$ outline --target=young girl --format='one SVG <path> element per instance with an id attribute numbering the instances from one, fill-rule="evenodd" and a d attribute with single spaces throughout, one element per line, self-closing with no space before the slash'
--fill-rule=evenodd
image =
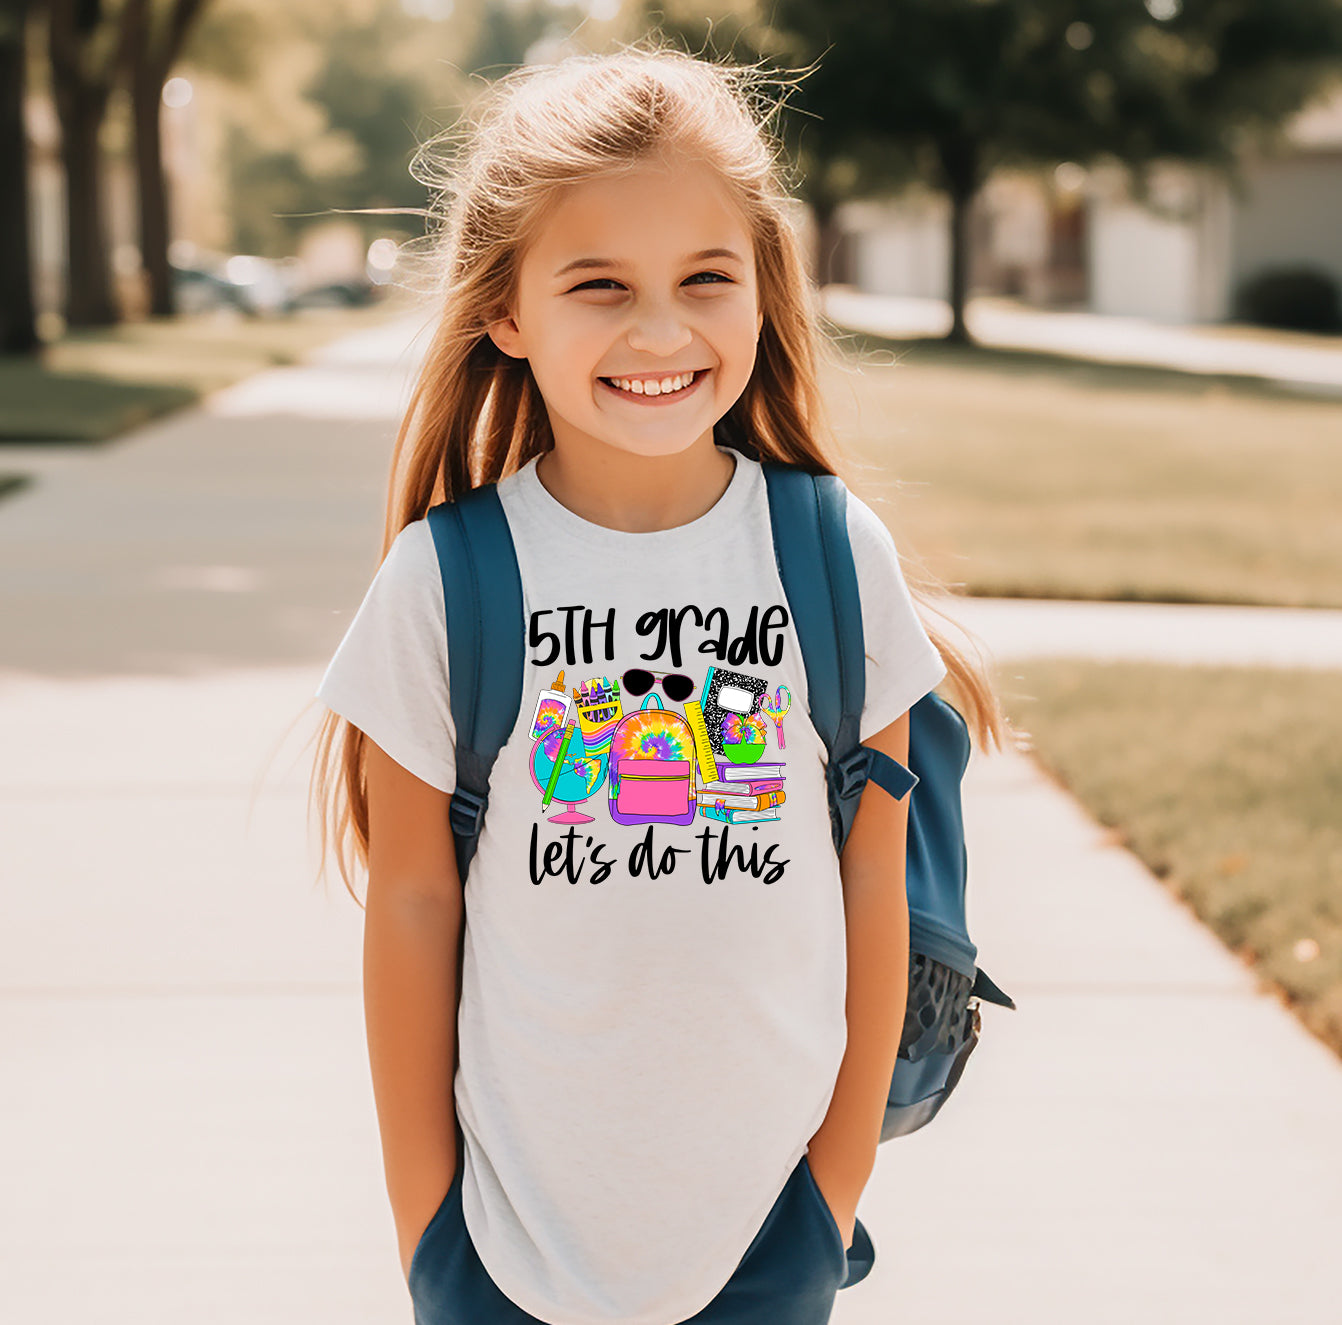
<path id="1" fill-rule="evenodd" d="M 396 446 L 383 561 L 316 694 L 327 705 L 316 785 L 350 883 L 349 845 L 367 865 L 365 980 L 368 1041 L 389 1194 L 418 1325 L 507 1321 L 578 1325 L 827 1321 L 838 1287 L 863 1276 L 874 1253 L 855 1212 L 872 1167 L 902 1022 L 909 959 L 903 853 L 908 803 L 868 786 L 840 862 L 830 839 L 822 744 L 809 721 L 805 669 L 775 564 L 762 459 L 836 473 L 820 442 L 816 320 L 753 71 L 651 47 L 510 73 L 491 88 L 449 185 L 438 321 Z M 456 782 L 443 589 L 427 509 L 495 481 L 522 572 L 526 626 L 523 704 L 493 770 L 485 826 L 462 889 L 447 814 Z M 846 512 L 866 617 L 867 685 L 860 739 L 907 763 L 908 709 L 949 673 L 980 744 L 1001 739 L 1001 714 L 982 674 L 923 627 L 885 525 L 850 492 Z M 664 814 L 651 786 L 668 772 L 698 780 L 687 817 Z M 571 721 L 577 739 L 565 764 L 560 732 Z"/>

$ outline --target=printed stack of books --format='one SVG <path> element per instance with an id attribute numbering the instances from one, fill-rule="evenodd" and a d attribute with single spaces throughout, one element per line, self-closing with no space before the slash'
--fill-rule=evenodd
<path id="1" fill-rule="evenodd" d="M 716 758 L 717 780 L 699 785 L 697 796 L 701 815 L 734 824 L 776 820 L 780 818 L 776 808 L 785 801 L 783 763 L 736 764 Z"/>

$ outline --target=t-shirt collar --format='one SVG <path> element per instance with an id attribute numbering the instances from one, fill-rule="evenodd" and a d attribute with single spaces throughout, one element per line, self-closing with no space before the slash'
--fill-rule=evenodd
<path id="1" fill-rule="evenodd" d="M 735 469 L 726 489 L 715 504 L 699 518 L 670 529 L 642 532 L 616 530 L 586 520 L 562 504 L 545 488 L 536 471 L 539 456 L 532 457 L 520 470 L 500 482 L 501 496 L 511 488 L 529 516 L 549 528 L 616 555 L 655 554 L 702 546 L 723 538 L 738 520 L 749 498 L 752 484 L 759 472 L 759 464 L 733 448 L 718 445 L 717 449 L 734 457 Z"/>

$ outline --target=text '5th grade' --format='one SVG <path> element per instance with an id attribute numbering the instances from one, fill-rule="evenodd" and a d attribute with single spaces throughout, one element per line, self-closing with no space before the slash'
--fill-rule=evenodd
<path id="1" fill-rule="evenodd" d="M 752 604 L 740 632 L 733 634 L 725 607 L 701 608 L 694 605 L 645 611 L 636 619 L 635 631 L 648 648 L 638 656 L 649 663 L 668 656 L 671 668 L 684 666 L 683 651 L 687 634 L 699 637 L 694 651 L 734 667 L 776 667 L 782 655 L 785 629 L 790 619 L 786 606 L 777 604 L 764 608 Z M 615 608 L 600 616 L 584 605 L 570 605 L 531 612 L 528 636 L 532 665 L 544 668 L 559 663 L 571 667 L 611 661 L 615 656 Z"/>

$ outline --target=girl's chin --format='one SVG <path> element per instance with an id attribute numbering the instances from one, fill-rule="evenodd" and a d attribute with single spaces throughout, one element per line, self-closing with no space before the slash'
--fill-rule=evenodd
<path id="1" fill-rule="evenodd" d="M 683 433 L 659 433 L 655 428 L 645 433 L 635 429 L 624 430 L 607 428 L 600 433 L 594 434 L 594 439 L 605 445 L 610 451 L 644 459 L 666 459 L 687 454 L 703 439 L 704 429 L 690 429 Z"/>

